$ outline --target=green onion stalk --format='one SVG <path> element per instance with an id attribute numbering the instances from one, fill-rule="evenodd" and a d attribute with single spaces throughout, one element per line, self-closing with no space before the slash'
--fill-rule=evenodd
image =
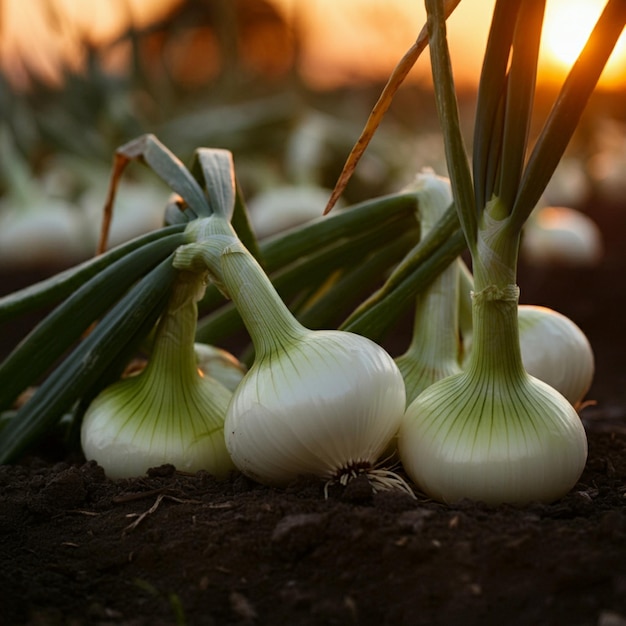
<path id="1" fill-rule="evenodd" d="M 527 373 L 522 362 L 518 324 L 519 289 L 516 278 L 521 229 L 553 172 L 625 21 L 626 11 L 623 2 L 609 2 L 580 58 L 572 70 L 527 161 L 526 154 L 544 6 L 544 1 L 497 0 L 480 83 L 474 139 L 473 181 L 461 134 L 446 37 L 443 4 L 440 0 L 426 0 L 436 101 L 444 132 L 447 158 L 457 211 L 471 257 L 474 280 L 472 299 L 473 343 L 466 370 L 431 385 L 408 406 L 398 437 L 399 455 L 409 476 L 430 496 L 449 503 L 465 497 L 493 504 L 504 502 L 522 504 L 535 500 L 551 502 L 565 495 L 578 480 L 586 463 L 587 443 L 584 428 L 573 406 L 555 389 Z"/>

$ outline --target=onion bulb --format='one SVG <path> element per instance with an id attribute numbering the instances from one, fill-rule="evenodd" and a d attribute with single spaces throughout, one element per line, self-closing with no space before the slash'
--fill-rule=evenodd
<path id="1" fill-rule="evenodd" d="M 217 347 L 202 343 L 196 343 L 194 346 L 198 367 L 203 374 L 218 381 L 231 391 L 235 389 L 247 371 L 247 367 L 237 359 L 234 355 L 227 351 Z"/>
<path id="2" fill-rule="evenodd" d="M 439 501 L 452 502 L 465 498 L 496 504 L 503 503 L 523 504 L 533 501 L 551 502 L 565 495 L 576 483 L 584 469 L 587 453 L 587 442 L 584 429 L 576 411 L 567 399 L 552 387 L 527 373 L 522 362 L 518 322 L 519 289 L 514 282 L 518 242 L 508 229 L 509 223 L 498 216 L 498 205 L 485 209 L 478 235 L 477 249 L 481 252 L 473 255 L 475 290 L 472 294 L 472 349 L 464 371 L 436 382 L 425 390 L 408 406 L 398 434 L 398 451 L 406 472 L 423 491 Z"/>
<path id="3" fill-rule="evenodd" d="M 547 307 L 528 305 L 519 305 L 518 318 L 522 359 L 527 372 L 549 384 L 557 390 L 575 407 L 579 405 L 592 384 L 595 368 L 593 350 L 585 334 L 571 319 Z"/>
<path id="4" fill-rule="evenodd" d="M 507 503 L 524 504 L 533 501 L 551 502 L 565 495 L 575 484 L 584 468 L 587 450 L 584 430 L 574 409 L 551 387 L 535 378 L 528 376 L 525 380 L 497 391 L 494 384 L 486 384 L 479 394 L 468 382 L 468 375 L 463 373 L 440 381 L 425 390 L 409 407 L 398 437 L 399 452 L 405 470 L 422 490 L 439 501 L 452 502 L 467 498 L 493 504 Z"/>
<path id="5" fill-rule="evenodd" d="M 256 261 L 240 243 L 236 242 L 224 249 L 221 259 L 222 278 L 250 333 L 255 349 L 254 363 L 235 391 L 227 412 L 224 429 L 227 448 L 234 462 L 242 472 L 261 483 L 283 487 L 301 475 L 313 475 L 329 481 L 345 482 L 358 473 L 368 472 L 376 489 L 376 472 L 372 471 L 380 455 L 396 433 L 405 408 L 405 388 L 401 374 L 390 355 L 376 343 L 362 336 L 342 331 L 311 331 L 300 324 L 289 311 Z M 383 484 L 390 476 L 378 474 L 378 484 Z"/>
<path id="6" fill-rule="evenodd" d="M 265 238 L 321 217 L 328 198 L 331 194 L 331 190 L 312 185 L 288 185 L 274 188 L 264 191 L 251 199 L 248 203 L 251 225 L 258 238 Z"/>
<path id="7" fill-rule="evenodd" d="M 197 316 L 197 301 L 204 287 L 202 276 L 182 272 L 166 310 L 159 323 L 153 350 L 147 365 L 139 374 L 118 381 L 100 393 L 87 408 L 81 430 L 81 443 L 86 458 L 97 462 L 112 479 L 143 475 L 150 467 L 171 463 L 179 470 L 193 472 L 203 469 L 221 478 L 234 468 L 224 444 L 223 421 L 232 393 L 218 381 L 202 374 L 197 365 L 194 344 Z"/>
<path id="8" fill-rule="evenodd" d="M 521 244 L 521 253 L 529 263 L 537 265 L 555 265 L 581 267 L 597 265 L 602 259 L 604 252 L 603 238 L 600 229 L 590 217 L 579 211 L 568 207 L 550 206 L 535 210 L 526 224 Z"/>
<path id="9" fill-rule="evenodd" d="M 87 238 L 87 224 L 79 208 L 64 199 L 47 196 L 42 190 L 42 181 L 35 177 L 28 164 L 15 145 L 8 128 L 0 122 L 0 168 L 6 188 L 0 202 L 0 265 L 15 268 L 38 267 L 46 264 L 75 262 L 86 257 L 89 251 L 84 243 Z"/>

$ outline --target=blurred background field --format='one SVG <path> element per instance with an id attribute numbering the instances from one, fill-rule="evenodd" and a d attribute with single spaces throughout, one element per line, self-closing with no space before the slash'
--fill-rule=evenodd
<path id="1" fill-rule="evenodd" d="M 271 190 L 296 187 L 319 211 L 393 66 L 413 42 L 425 19 L 424 3 L 407 0 L 96 0 L 86 4 L 77 0 L 1 0 L 0 11 L 0 266 L 65 265 L 93 254 L 113 151 L 120 145 L 144 132 L 152 132 L 187 163 L 198 146 L 223 147 L 233 150 L 238 178 L 252 210 L 256 198 Z M 620 42 L 574 141 L 547 194 L 546 202 L 587 210 L 590 198 L 620 199 L 626 185 L 626 109 L 624 105 L 626 45 Z M 427 53 L 410 74 L 343 196 L 348 204 L 402 188 L 423 166 L 447 174 L 432 94 Z M 549 0 L 546 18 L 537 111 L 543 113 L 604 4 L 603 0 Z M 471 143 L 474 96 L 493 0 L 463 0 L 449 22 L 449 35 L 468 147 Z M 168 191 L 148 172 L 134 165 L 119 196 L 112 236 L 112 244 L 159 225 Z"/>

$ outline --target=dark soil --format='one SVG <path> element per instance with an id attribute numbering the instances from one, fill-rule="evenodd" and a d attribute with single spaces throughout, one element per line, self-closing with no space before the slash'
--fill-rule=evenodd
<path id="1" fill-rule="evenodd" d="M 626 371 L 624 360 L 623 312 L 626 308 L 623 242 L 626 213 L 615 206 L 596 215 L 607 235 L 607 255 L 601 268 L 580 270 L 552 268 L 533 272 L 521 266 L 522 301 L 552 306 L 574 319 L 588 334 L 597 355 L 597 377 L 588 397 L 595 402 L 580 413 L 589 436 L 589 458 L 584 474 L 570 494 L 551 505 L 489 507 L 468 501 L 449 506 L 395 492 L 375 493 L 360 478 L 345 488 L 332 488 L 326 500 L 320 483 L 304 480 L 283 491 L 260 486 L 237 474 L 221 484 L 205 473 L 182 475 L 167 465 L 135 480 L 109 481 L 97 465 L 61 452 L 51 440 L 13 466 L 0 466 L 0 623 L 10 625 L 193 625 L 391 625 L 624 626 L 626 622 Z"/>

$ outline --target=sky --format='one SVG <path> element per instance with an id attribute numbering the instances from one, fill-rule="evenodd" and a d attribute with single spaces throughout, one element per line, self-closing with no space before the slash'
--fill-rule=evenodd
<path id="1" fill-rule="evenodd" d="M 289 14 L 303 13 L 310 33 L 306 51 L 309 71 L 315 80 L 332 82 L 362 73 L 375 72 L 385 76 L 414 41 L 426 18 L 424 3 L 415 0 L 281 0 L 272 0 Z M 541 58 L 544 80 L 560 80 L 576 58 L 607 0 L 547 0 Z M 456 83 L 475 85 L 479 73 L 495 0 L 462 0 L 448 21 L 448 36 Z M 604 76 L 604 86 L 621 87 L 626 81 L 626 36 L 623 36 Z M 417 80 L 426 80 L 430 71 L 426 54 L 416 65 L 412 77 Z"/>
<path id="2" fill-rule="evenodd" d="M 424 4 L 418 0 L 271 0 L 286 16 L 306 25 L 302 51 L 302 72 L 315 86 L 331 88 L 346 83 L 373 78 L 383 80 L 415 39 L 425 20 Z M 13 60 L 17 51 L 30 56 L 44 74 L 52 76 L 61 61 L 79 63 L 78 34 L 87 32 L 95 42 L 113 39 L 130 17 L 140 26 L 164 14 L 168 7 L 181 0 L 89 0 L 3 0 L 0 4 L 0 62 L 19 80 L 19 66 Z M 542 49 L 543 78 L 562 78 L 565 68 L 572 63 L 606 0 L 548 0 Z M 460 86 L 476 84 L 494 0 L 463 0 L 448 21 L 448 31 L 456 82 Z M 605 73 L 603 86 L 622 89 L 626 78 L 626 43 L 622 37 L 615 58 Z M 426 54 L 417 63 L 408 80 L 428 81 L 430 73 Z M 51 32 L 45 16 L 50 7 L 70 19 L 60 20 L 63 26 L 59 33 Z"/>

